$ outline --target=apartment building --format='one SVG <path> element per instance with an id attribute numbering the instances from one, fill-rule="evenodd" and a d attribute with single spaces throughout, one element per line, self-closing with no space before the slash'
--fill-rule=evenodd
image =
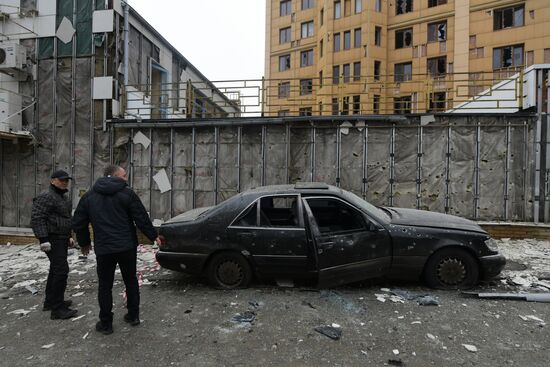
<path id="1" fill-rule="evenodd" d="M 550 63 L 550 2 L 546 0 L 282 0 L 271 0 L 267 2 L 266 44 L 267 112 L 272 115 L 287 116 L 369 114 L 438 112 L 454 107 L 532 64 Z M 517 94 L 522 93 L 517 82 Z"/>

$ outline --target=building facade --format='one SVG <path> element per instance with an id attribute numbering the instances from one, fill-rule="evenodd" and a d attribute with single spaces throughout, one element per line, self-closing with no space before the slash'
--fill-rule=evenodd
<path id="1" fill-rule="evenodd" d="M 266 62 L 265 70 L 268 86 L 266 99 L 269 113 L 273 115 L 334 115 L 437 112 L 448 110 L 464 102 L 528 66 L 535 64 L 550 63 L 550 2 L 543 0 L 271 0 L 267 2 Z M 515 94 L 522 94 L 519 81 L 515 87 Z"/>

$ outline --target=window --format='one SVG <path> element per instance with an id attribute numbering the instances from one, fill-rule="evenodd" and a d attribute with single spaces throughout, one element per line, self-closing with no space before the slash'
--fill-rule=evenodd
<path id="1" fill-rule="evenodd" d="M 431 75 L 433 77 L 437 77 L 442 76 L 446 74 L 446 56 L 441 57 L 431 58 L 427 60 L 427 73 Z"/>
<path id="2" fill-rule="evenodd" d="M 331 198 L 306 198 L 308 206 L 309 206 L 313 215 L 316 224 L 321 234 L 358 231 L 362 230 L 366 227 L 363 215 L 355 209 L 342 201 Z"/>
<path id="3" fill-rule="evenodd" d="M 340 51 L 340 33 L 336 33 L 334 34 L 333 43 L 333 52 L 337 52 Z"/>
<path id="4" fill-rule="evenodd" d="M 313 36 L 314 34 L 314 23 L 313 21 L 309 21 L 301 24 L 301 38 L 308 38 Z"/>
<path id="5" fill-rule="evenodd" d="M 349 50 L 351 47 L 351 31 L 345 31 L 344 34 L 344 50 Z"/>
<path id="6" fill-rule="evenodd" d="M 321 71 L 323 70 L 319 71 L 319 88 L 322 88 L 323 86 L 323 81 L 324 83 L 323 76 L 323 71 Z"/>
<path id="7" fill-rule="evenodd" d="M 400 82 L 407 81 L 412 79 L 412 62 L 407 62 L 409 63 L 405 63 L 395 64 L 394 69 L 394 81 L 396 82 Z"/>
<path id="8" fill-rule="evenodd" d="M 361 46 L 361 28 L 358 28 L 354 30 L 354 48 L 360 48 Z"/>
<path id="9" fill-rule="evenodd" d="M 339 84 L 340 70 L 340 66 L 338 65 L 334 65 L 333 68 L 333 84 L 335 84 L 335 85 Z"/>
<path id="10" fill-rule="evenodd" d="M 288 70 L 291 67 L 290 54 L 285 55 L 279 56 L 279 70 L 280 72 Z"/>
<path id="11" fill-rule="evenodd" d="M 312 49 L 310 50 L 302 51 L 301 53 L 300 62 L 300 66 L 303 67 L 309 66 L 313 65 L 313 51 Z"/>
<path id="12" fill-rule="evenodd" d="M 374 61 L 374 80 L 380 81 L 380 76 L 381 62 L 379 61 Z"/>
<path id="13" fill-rule="evenodd" d="M 303 10 L 308 9 L 314 7 L 314 0 L 302 0 L 301 3 L 301 9 Z"/>
<path id="14" fill-rule="evenodd" d="M 280 29 L 279 34 L 279 43 L 282 44 L 287 43 L 291 41 L 291 27 L 288 27 Z"/>
<path id="15" fill-rule="evenodd" d="M 354 81 L 360 81 L 361 77 L 361 63 L 359 62 L 354 62 L 353 66 L 354 72 Z"/>
<path id="16" fill-rule="evenodd" d="M 375 29 L 375 38 L 374 42 L 376 46 L 381 46 L 381 40 L 382 28 L 378 26 L 376 26 Z"/>
<path id="17" fill-rule="evenodd" d="M 354 95 L 353 98 L 353 114 L 358 114 L 361 112 L 360 103 L 360 95 Z"/>
<path id="18" fill-rule="evenodd" d="M 290 82 L 280 82 L 278 86 L 278 98 L 288 98 L 290 95 Z"/>
<path id="19" fill-rule="evenodd" d="M 507 29 L 505 28 L 519 27 L 524 25 L 524 5 L 519 6 L 507 8 L 502 9 L 494 10 L 494 30 Z"/>
<path id="20" fill-rule="evenodd" d="M 447 0 L 428 0 L 428 7 L 434 7 L 440 5 L 447 4 Z"/>
<path id="21" fill-rule="evenodd" d="M 519 66 L 523 65 L 523 45 L 515 45 L 513 46 L 509 46 L 498 48 L 493 48 L 493 69 L 496 70 L 502 68 L 512 67 Z"/>
<path id="22" fill-rule="evenodd" d="M 442 22 L 432 23 L 428 25 L 428 42 L 437 42 L 446 41 L 447 31 L 447 22 L 446 21 Z"/>
<path id="23" fill-rule="evenodd" d="M 375 12 L 381 12 L 381 0 L 375 0 L 375 4 L 374 6 Z"/>
<path id="24" fill-rule="evenodd" d="M 319 53 L 320 57 L 323 57 L 324 53 L 324 41 L 322 40 L 320 40 L 319 47 Z"/>
<path id="25" fill-rule="evenodd" d="M 304 108 L 299 108 L 299 116 L 312 116 L 312 107 L 302 107 Z"/>
<path id="26" fill-rule="evenodd" d="M 357 14 L 362 12 L 362 0 L 355 0 L 355 13 Z"/>
<path id="27" fill-rule="evenodd" d="M 282 0 L 280 3 L 280 15 L 281 17 L 284 16 L 291 14 L 292 10 L 292 4 L 291 0 Z"/>
<path id="28" fill-rule="evenodd" d="M 394 113 L 397 114 L 410 114 L 411 112 L 411 96 L 404 96 L 402 97 L 398 97 L 394 98 Z"/>
<path id="29" fill-rule="evenodd" d="M 304 79 L 300 80 L 300 95 L 308 95 L 312 94 L 313 85 L 312 80 L 312 79 Z"/>
<path id="30" fill-rule="evenodd" d="M 343 67 L 343 73 L 342 71 L 343 77 L 343 82 L 345 83 L 349 83 L 350 79 L 350 64 L 344 64 Z"/>
<path id="31" fill-rule="evenodd" d="M 379 114 L 380 112 L 380 95 L 373 95 L 373 114 Z"/>
<path id="32" fill-rule="evenodd" d="M 323 7 L 320 11 L 320 25 L 323 26 L 324 24 L 324 9 Z"/>
<path id="33" fill-rule="evenodd" d="M 396 0 L 396 15 L 398 15 L 408 13 L 413 11 L 413 0 Z"/>
<path id="34" fill-rule="evenodd" d="M 349 16 L 351 13 L 351 0 L 344 0 L 344 16 Z"/>
<path id="35" fill-rule="evenodd" d="M 331 102 L 332 110 L 332 115 L 338 115 L 339 113 L 339 109 L 338 98 L 332 98 L 332 104 Z"/>
<path id="36" fill-rule="evenodd" d="M 347 97 L 343 97 L 342 102 L 342 108 L 341 115 L 349 115 L 349 96 L 345 96 Z"/>
<path id="37" fill-rule="evenodd" d="M 546 63 L 550 63 L 550 48 L 545 48 L 544 51 L 543 58 L 543 62 Z"/>
<path id="38" fill-rule="evenodd" d="M 341 0 L 340 2 L 339 0 L 334 2 L 334 19 L 340 19 L 341 17 Z"/>
<path id="39" fill-rule="evenodd" d="M 446 107 L 446 93 L 444 92 L 433 92 L 435 93 L 430 93 L 429 110 L 428 112 L 430 112 L 445 111 Z"/>
<path id="40" fill-rule="evenodd" d="M 269 197 L 264 197 L 260 199 L 260 225 L 270 227 L 297 227 L 300 225 L 299 204 L 296 196 L 271 196 Z"/>
<path id="41" fill-rule="evenodd" d="M 241 216 L 234 221 L 233 226 L 248 227 L 253 227 L 257 226 L 257 218 L 258 212 L 257 208 L 258 208 L 257 202 L 256 202 L 248 208 Z M 285 111 L 279 111 L 279 115 L 281 114 L 280 113 Z"/>
<path id="42" fill-rule="evenodd" d="M 412 46 L 413 38 L 413 32 L 412 28 L 407 28 L 409 29 L 399 30 L 395 31 L 395 49 L 399 49 Z"/>

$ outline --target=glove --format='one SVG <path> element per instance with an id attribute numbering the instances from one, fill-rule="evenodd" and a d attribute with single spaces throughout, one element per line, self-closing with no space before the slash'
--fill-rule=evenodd
<path id="1" fill-rule="evenodd" d="M 40 250 L 44 252 L 49 252 L 51 249 L 51 243 L 49 242 L 44 242 L 40 244 Z"/>

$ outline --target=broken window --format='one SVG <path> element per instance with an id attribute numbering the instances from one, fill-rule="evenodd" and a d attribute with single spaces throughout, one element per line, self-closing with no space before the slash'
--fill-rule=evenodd
<path id="1" fill-rule="evenodd" d="M 264 197 L 260 199 L 260 226 L 279 227 L 297 227 L 299 224 L 299 212 L 297 196 L 274 196 Z"/>
<path id="2" fill-rule="evenodd" d="M 312 79 L 303 79 L 301 80 L 300 81 L 300 95 L 308 95 L 312 94 L 313 84 Z"/>
<path id="3" fill-rule="evenodd" d="M 316 224 L 321 234 L 346 232 L 355 231 L 361 231 L 365 229 L 366 225 L 363 215 L 355 209 L 347 204 L 337 199 L 329 198 L 306 198 L 308 206 L 310 207 L 312 213 Z"/>
<path id="4" fill-rule="evenodd" d="M 413 0 L 396 0 L 396 15 L 398 15 L 408 13 L 413 11 Z"/>
<path id="5" fill-rule="evenodd" d="M 360 95 L 354 95 L 353 98 L 353 114 L 358 114 L 361 112 L 360 103 Z"/>
<path id="6" fill-rule="evenodd" d="M 301 3 L 301 9 L 303 10 L 308 9 L 314 7 L 314 0 L 302 0 Z"/>
<path id="7" fill-rule="evenodd" d="M 292 4 L 291 0 L 282 0 L 280 3 L 280 15 L 281 17 L 284 16 L 291 14 L 292 8 Z"/>
<path id="8" fill-rule="evenodd" d="M 378 26 L 375 26 L 375 38 L 374 42 L 376 46 L 381 46 L 382 28 Z"/>
<path id="9" fill-rule="evenodd" d="M 291 61 L 290 54 L 285 55 L 279 56 L 279 71 L 281 72 L 290 69 L 291 65 Z"/>
<path id="10" fill-rule="evenodd" d="M 278 86 L 278 98 L 288 98 L 290 95 L 290 82 L 280 82 Z"/>
<path id="11" fill-rule="evenodd" d="M 341 115 L 349 115 L 349 96 L 345 96 L 347 97 L 343 97 L 342 102 L 342 108 Z"/>
<path id="12" fill-rule="evenodd" d="M 428 0 L 428 7 L 434 7 L 440 5 L 447 4 L 447 0 Z"/>
<path id="13" fill-rule="evenodd" d="M 343 78 L 343 82 L 345 83 L 349 83 L 350 79 L 350 64 L 344 64 L 343 67 L 343 72 L 342 70 Z"/>
<path id="14" fill-rule="evenodd" d="M 334 34 L 333 45 L 333 52 L 339 52 L 340 50 L 340 33 L 336 33 Z"/>
<path id="15" fill-rule="evenodd" d="M 379 61 L 374 61 L 374 80 L 380 80 L 381 66 L 381 62 Z"/>
<path id="16" fill-rule="evenodd" d="M 407 28 L 409 29 L 399 30 L 395 31 L 395 49 L 399 49 L 412 46 L 413 38 L 413 32 L 412 28 Z"/>
<path id="17" fill-rule="evenodd" d="M 341 1 L 339 0 L 334 2 L 334 19 L 337 19 L 341 18 Z"/>
<path id="18" fill-rule="evenodd" d="M 523 45 L 515 45 L 513 46 L 507 46 L 493 49 L 493 69 L 495 70 L 503 68 L 522 66 L 523 64 Z"/>
<path id="19" fill-rule="evenodd" d="M 313 51 L 312 49 L 310 50 L 302 51 L 301 53 L 300 62 L 300 66 L 303 67 L 309 66 L 313 65 Z"/>
<path id="20" fill-rule="evenodd" d="M 253 227 L 257 226 L 257 219 L 258 209 L 257 202 L 256 202 L 248 208 L 241 216 L 234 221 L 233 226 L 246 227 Z M 279 111 L 279 115 L 281 112 L 285 112 L 283 111 Z"/>
<path id="21" fill-rule="evenodd" d="M 380 95 L 373 95 L 373 114 L 379 114 L 380 112 Z"/>
<path id="22" fill-rule="evenodd" d="M 344 34 L 344 50 L 349 50 L 351 47 L 351 32 L 349 31 L 345 31 Z"/>
<path id="23" fill-rule="evenodd" d="M 412 79 L 412 64 L 413 63 L 409 62 L 407 63 L 403 63 L 395 64 L 394 69 L 394 81 L 396 82 L 400 82 L 407 81 Z"/>
<path id="24" fill-rule="evenodd" d="M 314 34 L 314 23 L 313 21 L 309 21 L 301 24 L 301 38 L 308 38 L 313 36 Z"/>
<path id="25" fill-rule="evenodd" d="M 21 0 L 20 3 L 20 7 L 19 11 L 22 16 L 27 16 L 36 15 L 38 14 L 37 9 L 37 0 Z"/>
<path id="26" fill-rule="evenodd" d="M 442 22 L 432 23 L 428 25 L 428 42 L 439 42 L 446 41 L 447 37 L 447 23 L 448 22 L 444 21 Z"/>
<path id="27" fill-rule="evenodd" d="M 430 93 L 429 110 L 428 112 L 441 112 L 446 110 L 446 92 L 433 92 L 435 93 Z"/>
<path id="28" fill-rule="evenodd" d="M 333 84 L 339 84 L 340 70 L 340 69 L 339 65 L 334 65 L 333 68 Z"/>
<path id="29" fill-rule="evenodd" d="M 360 62 L 356 62 L 353 64 L 354 72 L 354 76 L 353 80 L 356 81 L 360 81 L 361 77 L 361 64 Z"/>
<path id="30" fill-rule="evenodd" d="M 299 116 L 312 116 L 312 107 L 302 107 L 304 108 L 299 108 Z"/>
<path id="31" fill-rule="evenodd" d="M 358 48 L 361 47 L 361 28 L 358 28 L 354 30 L 354 48 Z"/>
<path id="32" fill-rule="evenodd" d="M 405 96 L 401 97 L 395 97 L 394 100 L 394 113 L 397 114 L 410 114 L 411 112 L 411 105 L 412 100 L 411 96 Z"/>
<path id="33" fill-rule="evenodd" d="M 331 104 L 332 108 L 332 115 L 338 115 L 339 113 L 339 109 L 338 98 L 332 98 Z"/>
<path id="34" fill-rule="evenodd" d="M 280 29 L 279 34 L 279 43 L 282 44 L 287 43 L 291 41 L 291 27 L 288 27 Z"/>
<path id="35" fill-rule="evenodd" d="M 524 5 L 519 6 L 507 8 L 502 9 L 494 10 L 494 30 L 498 30 L 507 28 L 523 26 L 524 24 Z"/>
<path id="36" fill-rule="evenodd" d="M 446 74 L 446 56 L 441 57 L 431 58 L 427 60 L 427 73 L 433 77 L 438 77 Z"/>

